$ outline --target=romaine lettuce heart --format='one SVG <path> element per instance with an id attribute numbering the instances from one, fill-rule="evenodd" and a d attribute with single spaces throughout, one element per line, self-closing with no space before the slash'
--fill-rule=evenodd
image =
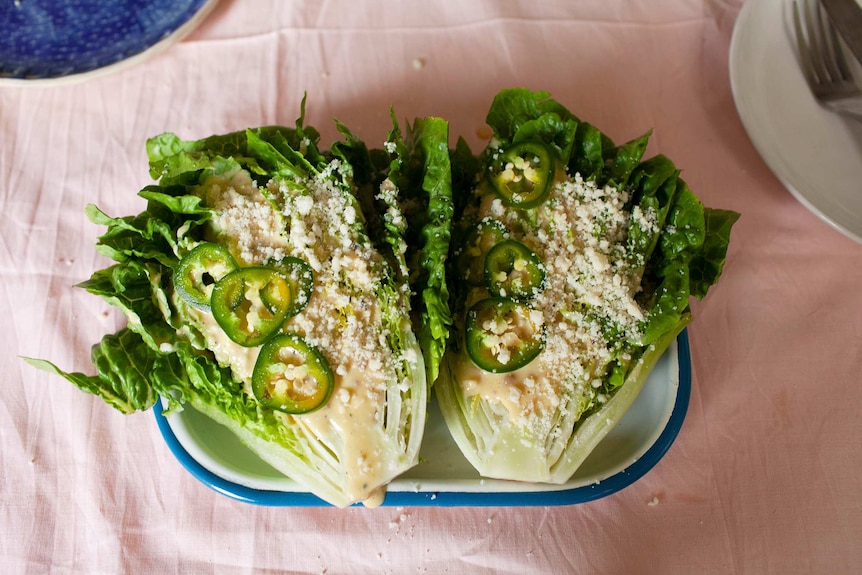
<path id="1" fill-rule="evenodd" d="M 474 158 L 462 142 L 453 154 L 453 199 L 457 208 L 450 260 L 469 263 L 455 266 L 452 282 L 454 331 L 435 390 L 445 421 L 463 454 L 483 476 L 518 481 L 565 483 L 631 406 L 660 356 L 691 319 L 689 296 L 703 297 L 721 274 L 736 213 L 705 208 L 679 176 L 679 170 L 664 156 L 642 160 L 650 133 L 620 145 L 543 93 L 511 88 L 498 93 L 485 119 L 495 132 L 487 148 Z M 488 263 L 498 246 L 515 241 L 529 257 L 513 258 L 501 271 Z M 543 282 L 534 281 L 532 290 L 500 289 L 513 281 L 527 281 L 529 268 L 542 266 Z M 497 230 L 497 240 L 475 242 L 477 225 Z M 484 278 L 474 270 L 484 261 Z"/>

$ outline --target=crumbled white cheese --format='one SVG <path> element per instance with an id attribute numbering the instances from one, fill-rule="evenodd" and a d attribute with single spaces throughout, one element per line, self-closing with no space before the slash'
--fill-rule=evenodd
<path id="1" fill-rule="evenodd" d="M 533 212 L 534 221 L 524 226 L 522 212 L 506 209 L 495 194 L 484 195 L 475 219 L 491 217 L 498 220 L 541 259 L 546 271 L 545 285 L 532 301 L 535 324 L 547 326 L 544 350 L 530 365 L 505 376 L 472 372 L 464 375 L 470 382 L 462 388 L 467 396 L 478 394 L 497 402 L 516 422 L 534 429 L 537 437 L 548 431 L 571 410 L 581 412 L 590 402 L 605 403 L 610 398 L 599 391 L 602 386 L 602 372 L 595 372 L 611 358 L 611 348 L 597 317 L 619 327 L 627 336 L 636 337 L 642 327 L 644 315 L 635 299 L 640 289 L 639 279 L 627 250 L 628 226 L 637 225 L 646 231 L 655 229 L 657 219 L 655 212 L 639 210 L 632 214 L 625 208 L 630 196 L 626 191 L 607 186 L 601 187 L 576 175 L 557 177 L 546 201 Z M 500 331 L 488 324 L 488 335 Z M 589 316 L 582 312 L 585 305 L 590 311 Z"/>
<path id="2" fill-rule="evenodd" d="M 254 265 L 281 259 L 286 256 L 287 242 L 281 220 L 246 171 L 238 171 L 210 176 L 200 185 L 206 194 L 206 203 L 215 210 L 212 222 L 213 229 L 218 236 L 223 237 L 237 260 L 243 265 Z"/>

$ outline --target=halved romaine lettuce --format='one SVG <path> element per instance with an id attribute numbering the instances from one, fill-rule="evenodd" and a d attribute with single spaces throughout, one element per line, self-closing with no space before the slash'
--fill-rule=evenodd
<path id="1" fill-rule="evenodd" d="M 684 183 L 674 165 L 662 155 L 643 161 L 649 133 L 621 146 L 541 92 L 514 89 L 498 93 L 486 118 L 495 133 L 488 147 L 474 160 L 461 143 L 453 156 L 456 214 L 452 249 L 455 332 L 435 389 L 445 421 L 462 452 L 483 476 L 513 480 L 565 483 L 633 403 L 658 358 L 691 319 L 689 296 L 702 297 L 721 274 L 732 226 L 739 214 L 705 208 Z M 543 262 L 532 292 L 499 293 L 500 280 L 530 277 L 523 272 L 528 260 L 510 262 L 512 271 L 500 274 L 507 262 L 488 264 L 490 245 L 503 239 L 520 242 Z M 533 359 L 519 351 L 541 339 L 542 351 Z M 498 235 L 482 244 L 478 230 L 492 227 Z M 545 177 L 551 182 L 542 196 Z"/>
<path id="2" fill-rule="evenodd" d="M 125 413 L 149 409 L 160 396 L 169 403 L 168 415 L 188 404 L 231 429 L 253 452 L 312 492 L 335 506 L 379 500 L 386 483 L 416 463 L 425 424 L 429 385 L 422 350 L 445 347 L 446 287 L 437 266 L 421 264 L 421 307 L 412 316 L 410 276 L 403 247 L 414 230 L 398 222 L 405 199 L 418 198 L 427 217 L 419 229 L 431 229 L 431 222 L 448 232 L 449 215 L 437 216 L 450 195 L 447 145 L 448 127 L 442 119 L 418 119 L 403 140 L 396 124 L 387 150 L 370 150 L 339 123 L 344 139 L 323 152 L 318 146 L 318 131 L 303 125 L 304 108 L 295 128 L 264 127 L 187 142 L 168 132 L 147 142 L 151 173 L 159 182 L 139 192 L 148 202 L 146 210 L 137 216 L 112 218 L 91 205 L 86 211 L 93 221 L 108 227 L 97 248 L 117 262 L 80 285 L 124 311 L 128 326 L 93 347 L 92 358 L 98 374 L 69 373 L 44 360 L 29 360 L 33 365 L 58 374 Z M 287 257 L 302 259 L 313 271 L 313 291 L 305 309 L 285 321 L 280 331 L 298 334 L 327 360 L 335 386 L 327 403 L 315 412 L 294 415 L 264 407 L 255 397 L 251 381 L 260 346 L 248 348 L 234 342 L 205 306 L 190 305 L 173 286 L 179 260 L 202 241 L 226 246 L 239 266 L 276 266 Z M 423 231 L 427 240 L 420 248 L 432 260 L 448 250 L 448 239 Z M 363 212 L 376 207 L 361 200 L 376 195 L 388 209 L 383 215 Z M 441 353 L 429 352 L 435 366 Z"/>

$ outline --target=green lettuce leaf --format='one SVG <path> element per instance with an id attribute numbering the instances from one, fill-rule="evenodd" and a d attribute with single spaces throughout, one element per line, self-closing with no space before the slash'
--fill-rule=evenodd
<path id="1" fill-rule="evenodd" d="M 734 211 L 706 208 L 704 212 L 705 220 L 705 240 L 697 254 L 693 257 L 690 268 L 690 294 L 700 299 L 704 297 L 711 286 L 717 283 L 722 273 L 730 240 L 731 228 L 741 215 Z"/>
<path id="2" fill-rule="evenodd" d="M 153 385 L 151 376 L 154 372 L 154 365 L 158 354 L 151 349 L 137 333 L 129 329 L 123 329 L 117 333 L 104 336 L 101 342 L 93 347 L 91 359 L 99 374 L 93 376 L 77 372 L 65 372 L 49 361 L 31 358 L 23 358 L 30 364 L 38 368 L 61 376 L 84 391 L 98 396 L 114 408 L 124 413 L 147 410 L 154 405 L 160 391 Z"/>
<path id="3" fill-rule="evenodd" d="M 413 308 L 417 314 L 418 336 L 424 354 L 429 384 L 433 384 L 439 374 L 439 366 L 446 348 L 452 322 L 446 272 L 446 262 L 450 245 L 452 218 L 454 211 L 452 197 L 450 155 L 448 144 L 448 123 L 440 118 L 420 118 L 409 127 L 402 143 L 397 121 L 389 138 L 402 153 L 394 164 L 390 177 L 399 187 L 401 209 L 407 221 L 405 237 L 407 261 L 411 276 L 410 283 L 414 291 Z"/>

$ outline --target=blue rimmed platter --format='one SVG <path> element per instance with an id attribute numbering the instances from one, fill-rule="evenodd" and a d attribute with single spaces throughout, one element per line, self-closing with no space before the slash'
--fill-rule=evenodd
<path id="1" fill-rule="evenodd" d="M 659 361 L 631 408 L 619 423 L 602 441 L 570 480 L 562 485 L 531 484 L 481 478 L 461 454 L 451 437 L 434 402 L 430 405 L 428 423 L 418 465 L 389 484 L 384 506 L 552 506 L 582 503 L 608 496 L 625 488 L 643 476 L 662 459 L 678 435 L 687 412 L 691 390 L 691 362 L 687 331 L 683 331 Z M 224 427 L 190 408 L 166 415 L 158 402 L 154 411 L 158 427 L 169 448 L 184 468 L 205 485 L 221 494 L 246 503 L 267 506 L 324 506 L 328 505 L 262 461 Z"/>

